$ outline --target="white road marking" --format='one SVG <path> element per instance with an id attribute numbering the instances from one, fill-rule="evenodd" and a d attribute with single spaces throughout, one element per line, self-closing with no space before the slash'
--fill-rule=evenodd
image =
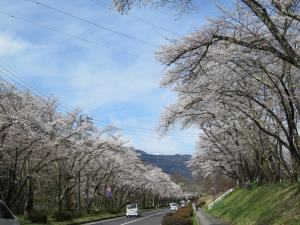
<path id="1" fill-rule="evenodd" d="M 123 217 L 119 217 L 105 220 L 102 220 L 90 223 L 86 223 L 83 225 L 90 225 L 97 224 L 101 223 L 106 222 L 117 220 L 123 219 L 127 217 L 124 216 Z M 162 213 L 167 211 L 169 210 L 164 210 L 166 211 L 162 211 L 158 213 L 150 215 L 151 216 L 147 216 L 136 220 L 121 224 L 119 225 L 123 225 L 135 222 L 149 217 Z M 151 213 L 151 211 L 147 211 L 149 212 L 144 212 L 147 213 Z"/>
<path id="2" fill-rule="evenodd" d="M 98 224 L 99 223 L 112 221 L 125 218 L 127 217 L 123 216 L 121 217 L 120 217 L 104 220 L 100 220 L 95 222 L 83 224 L 85 225 L 89 225 Z"/>
<path id="3" fill-rule="evenodd" d="M 163 211 L 161 212 L 157 213 L 141 218 L 136 220 L 130 221 L 119 225 L 124 225 L 136 222 L 142 220 L 146 219 L 153 216 L 166 212 L 167 211 Z"/>

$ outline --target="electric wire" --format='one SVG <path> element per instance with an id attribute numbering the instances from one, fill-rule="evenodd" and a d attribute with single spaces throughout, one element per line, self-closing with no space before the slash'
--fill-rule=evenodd
<path id="1" fill-rule="evenodd" d="M 145 137 L 151 138 L 162 139 L 161 138 L 157 132 L 156 134 L 155 130 L 148 129 L 129 126 L 125 126 L 128 128 L 119 128 L 118 130 L 122 131 L 123 134 L 128 135 L 140 136 Z M 10 77 L 7 73 L 0 70 L 0 73 L 8 78 L 11 82 L 15 83 L 20 86 L 27 90 L 32 92 L 38 99 L 40 102 L 46 104 L 46 101 L 44 96 L 40 96 L 40 95 L 33 92 L 31 88 L 16 80 Z M 173 137 L 177 139 L 189 140 L 191 140 L 197 137 L 187 136 L 181 136 L 183 135 L 178 136 L 176 135 L 170 134 L 167 136 Z M 59 103 L 57 103 L 57 107 L 62 111 L 66 113 L 70 113 L 69 108 Z M 101 121 L 96 119 L 96 121 L 98 121 L 103 125 L 107 126 L 111 126 L 112 124 L 108 122 Z M 131 128 L 136 129 L 138 130 L 131 130 Z M 148 132 L 150 131 L 154 131 L 153 133 Z M 0 67 L 4 67 L 1 64 Z M 94 117 L 93 119 L 92 117 L 93 121 L 95 121 Z M 145 130 L 149 131 L 147 132 L 143 131 Z"/>
<path id="2" fill-rule="evenodd" d="M 123 131 L 125 133 L 134 135 L 135 134 L 152 135 L 153 137 L 160 138 L 164 138 L 158 132 L 158 130 L 142 127 L 138 127 L 130 125 L 131 126 L 127 126 L 126 124 L 126 128 L 122 128 L 122 126 L 119 130 Z M 164 135 L 167 137 L 184 138 L 189 138 L 193 139 L 198 138 L 198 135 L 185 135 L 179 132 L 174 133 L 174 130 L 173 133 Z M 100 124 L 109 125 L 109 123 L 96 119 L 92 119 Z"/>
<path id="3" fill-rule="evenodd" d="M 22 78 L 10 69 L 4 65 L 0 64 L 0 68 L 4 69 L 5 71 L 0 70 L 0 73 L 5 76 L 12 82 L 17 84 L 23 88 L 27 90 L 32 92 L 38 99 L 41 102 L 45 104 L 46 103 L 48 98 L 43 95 L 38 91 L 37 90 L 33 90 L 32 86 L 33 85 L 29 82 Z M 120 127 L 119 130 L 123 133 L 127 135 L 141 136 L 145 137 L 154 138 L 160 139 L 161 137 L 159 135 L 156 130 L 146 128 L 142 128 L 133 126 L 126 126 L 126 128 L 124 128 Z M 179 135 L 169 134 L 167 136 L 183 140 L 191 140 L 197 138 L 197 136 L 189 136 Z M 70 108 L 65 106 L 60 103 L 57 103 L 57 107 L 62 111 L 68 114 L 72 111 Z M 112 126 L 112 124 L 111 123 L 92 118 L 92 119 L 100 124 L 107 126 Z"/>
<path id="4" fill-rule="evenodd" d="M 49 98 L 41 93 L 40 91 L 33 87 L 34 85 L 23 78 L 17 74 L 7 67 L 2 64 L 0 64 L 0 68 L 1 68 L 6 71 L 4 71 L 0 70 L 1 74 L 6 77 L 13 83 L 14 83 L 25 89 L 29 91 L 36 96 L 39 101 L 45 104 L 46 104 Z M 59 103 L 57 103 L 57 107 L 62 111 L 66 113 L 70 113 L 68 112 L 71 111 L 69 107 L 62 105 Z"/>
<path id="5" fill-rule="evenodd" d="M 22 21 L 33 25 L 38 26 L 56 33 L 62 34 L 69 37 L 74 38 L 92 45 L 100 47 L 104 49 L 109 49 L 107 50 L 119 52 L 142 59 L 146 61 L 151 61 L 151 59 L 146 58 L 130 52 L 125 50 L 113 48 L 110 46 L 112 45 L 107 42 L 99 43 L 82 37 L 80 36 L 65 32 L 58 29 L 54 28 L 26 19 L 22 17 L 16 16 L 12 14 L 2 11 L 0 11 L 0 14 L 10 17 L 12 19 L 14 19 Z"/>
<path id="6" fill-rule="evenodd" d="M 11 18 L 20 20 L 24 22 L 33 24 L 34 25 L 39 26 L 57 33 L 63 34 L 70 37 L 95 45 L 111 50 L 117 51 L 121 51 L 124 53 L 146 60 L 149 59 L 134 54 L 123 50 L 115 49 L 110 47 L 105 47 L 98 43 L 81 37 L 76 35 L 72 34 L 53 28 L 31 21 L 24 18 L 9 14 L 4 12 L 0 12 L 2 14 L 11 17 Z M 63 14 L 84 22 L 88 23 L 97 27 L 114 33 L 131 39 L 139 42 L 153 47 L 157 47 L 157 46 L 145 41 L 135 38 L 131 36 L 111 29 L 95 23 L 80 17 L 71 14 L 61 10 L 39 2 L 34 0 L 26 0 L 32 2 L 52 10 L 59 12 Z M 44 97 L 37 89 L 37 88 L 5 67 L 0 64 L 0 67 L 7 72 L 0 71 L 2 75 L 6 76 L 10 80 L 14 82 L 33 93 L 37 96 L 39 100 L 44 102 Z M 155 132 L 156 134 L 156 131 L 152 129 L 142 128 L 131 126 L 126 126 L 129 128 L 123 129 L 121 128 L 120 130 L 128 132 L 131 128 L 136 130 L 136 132 L 140 131 Z M 145 20 L 136 16 L 131 16 L 139 20 L 150 25 L 174 34 L 174 35 L 179 36 L 178 34 L 168 31 L 162 27 L 159 26 Z M 65 109 L 62 111 L 68 112 L 69 108 L 59 104 L 60 108 L 61 107 Z M 8 76 L 12 76 L 19 81 L 15 80 Z M 140 132 L 139 132 L 139 135 L 146 135 Z M 98 122 L 99 120 L 94 119 Z"/>
<path id="7" fill-rule="evenodd" d="M 80 21 L 91 25 L 96 27 L 100 29 L 108 31 L 124 37 L 130 39 L 134 40 L 134 41 L 142 43 L 142 44 L 157 48 L 158 46 L 154 44 L 147 41 L 142 40 L 134 37 L 134 36 L 121 32 L 118 31 L 102 25 L 86 19 L 75 15 L 60 9 L 54 7 L 38 1 L 34 0 L 26 0 L 48 9 L 59 13 L 72 18 Z"/>
<path id="8" fill-rule="evenodd" d="M 132 14 L 126 14 L 126 16 L 134 18 L 134 19 L 139 21 L 150 26 L 154 27 L 158 29 L 166 32 L 170 34 L 174 35 L 178 37 L 181 37 L 184 36 L 180 34 L 160 25 L 156 24 L 151 21 L 148 20 Z M 95 0 L 98 1 L 100 0 Z"/>
<path id="9" fill-rule="evenodd" d="M 81 37 L 67 33 L 63 31 L 60 31 L 54 28 L 49 27 L 41 24 L 36 23 L 20 17 L 6 13 L 7 12 L 0 11 L 0 14 L 3 14 L 12 18 L 21 20 L 25 22 L 40 26 L 41 26 L 47 29 L 73 37 L 91 43 L 91 41 L 85 39 Z M 155 136 L 159 136 L 157 135 L 157 131 L 152 129 L 142 128 L 131 126 L 126 126 L 129 127 L 125 129 L 121 129 L 123 128 L 119 129 L 122 130 L 125 132 L 129 133 L 130 130 L 128 129 L 128 128 L 136 130 L 140 132 L 139 133 L 142 131 L 153 132 Z M 26 89 L 33 90 L 37 91 L 36 90 L 36 89 L 31 87 L 26 87 Z M 69 110 L 71 110 L 67 107 L 63 106 L 60 106 L 64 108 L 64 111 Z M 11 75 L 16 76 L 14 72 L 13 74 L 11 71 L 8 71 Z M 102 122 L 102 123 L 104 122 L 96 119 L 92 119 L 98 122 Z M 33 0 L 32 0 L 28 0 L 30 1 L 37 2 Z M 43 95 L 38 92 L 38 95 Z M 112 124 L 110 123 L 105 123 L 110 125 Z M 94 44 L 96 44 L 98 43 L 92 42 Z M 181 138 L 184 135 L 180 135 Z M 140 56 L 134 55 L 138 57 Z M 171 136 L 170 134 L 167 136 Z M 128 53 L 127 51 L 126 53 Z M 131 54 L 130 52 L 129 54 Z M 20 78 L 19 76 L 18 78 Z M 132 130 L 131 132 L 133 132 Z M 196 138 L 195 136 L 194 138 Z M 6 69 L 7 71 L 7 68 Z"/>
<path id="10" fill-rule="evenodd" d="M 141 22 L 145 24 L 147 24 L 153 27 L 155 27 L 161 30 L 176 36 L 178 37 L 182 37 L 183 36 L 179 34 L 166 28 L 156 24 L 152 23 L 152 22 L 138 16 L 132 14 L 128 14 L 128 16 L 140 21 Z"/>

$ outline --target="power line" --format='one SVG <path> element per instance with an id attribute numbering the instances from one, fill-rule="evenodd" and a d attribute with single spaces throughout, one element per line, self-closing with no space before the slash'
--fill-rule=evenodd
<path id="1" fill-rule="evenodd" d="M 159 131 L 154 129 L 142 127 L 132 126 L 127 126 L 129 127 L 133 129 L 133 130 L 137 130 L 137 131 L 141 130 L 146 131 L 157 133 Z M 101 123 L 102 121 L 103 123 L 103 121 L 95 119 L 94 120 Z M 180 133 L 180 131 L 179 131 L 175 133 Z M 124 130 L 126 130 L 125 128 Z"/>
<path id="2" fill-rule="evenodd" d="M 36 86 L 31 83 L 30 83 L 21 77 L 17 75 L 18 74 L 12 72 L 11 70 L 4 66 L 0 64 L 0 67 L 3 69 L 11 75 L 22 82 L 27 85 L 31 88 L 31 92 L 32 90 L 36 92 L 40 95 L 42 96 L 44 95 L 40 93 L 42 92 L 39 92 L 38 88 L 36 88 Z M 8 75 L 7 73 L 6 75 Z"/>
<path id="3" fill-rule="evenodd" d="M 146 58 L 127 51 L 119 49 L 113 48 L 112 48 L 110 44 L 106 42 L 103 42 L 106 44 L 95 42 L 77 35 L 72 34 L 59 30 L 58 29 L 43 25 L 44 24 L 37 23 L 33 21 L 17 16 L 10 14 L 6 12 L 0 11 L 0 14 L 10 17 L 10 18 L 19 20 L 30 24 L 42 27 L 45 29 L 61 34 L 77 39 L 96 46 L 106 49 L 114 51 L 116 51 L 124 53 L 128 55 L 134 56 L 134 57 L 142 59 L 146 61 L 151 61 L 151 59 Z"/>
<path id="4" fill-rule="evenodd" d="M 133 133 L 131 132 L 127 132 L 122 129 L 120 129 L 124 135 L 140 136 L 142 137 L 151 138 L 160 139 L 164 139 L 162 138 L 164 137 L 160 138 L 159 135 L 151 134 L 147 134 L 140 132 Z M 171 134 L 165 137 L 170 137 L 176 139 L 176 140 L 185 141 L 194 141 L 194 138 L 192 137 L 185 137 L 178 135 L 173 135 Z"/>
<path id="5" fill-rule="evenodd" d="M 165 137 L 171 137 L 182 140 L 193 140 L 197 138 L 198 138 L 198 136 L 186 135 L 182 135 L 178 133 L 176 134 L 169 134 L 165 136 L 160 136 L 158 132 L 155 130 L 140 127 L 130 126 L 126 126 L 126 128 L 123 128 L 119 126 L 116 126 L 120 132 L 121 132 L 126 135 L 130 135 L 146 137 L 159 139 L 163 139 Z M 96 121 L 98 124 L 111 126 L 112 124 L 108 122 L 106 122 L 96 119 L 93 118 L 93 121 Z"/>
<path id="6" fill-rule="evenodd" d="M 165 166 L 170 165 L 174 165 L 174 164 L 176 165 L 181 164 L 185 164 L 189 162 L 186 161 L 181 161 L 175 162 L 177 161 L 171 162 L 169 162 L 165 161 L 167 162 L 164 161 Z M 154 162 L 156 161 L 146 160 L 140 159 L 142 162 L 156 165 L 162 165 L 159 163 Z"/>
<path id="7" fill-rule="evenodd" d="M 178 134 L 169 134 L 164 136 L 160 136 L 159 134 L 154 132 L 152 133 L 148 133 L 143 131 L 139 131 L 131 130 L 131 127 L 128 128 L 122 129 L 120 130 L 124 132 L 125 133 L 131 135 L 139 135 L 150 136 L 154 137 L 158 139 L 162 139 L 166 137 L 171 137 L 175 138 L 184 139 L 188 140 L 189 139 L 191 140 L 197 138 L 197 136 L 189 136 Z"/>
<path id="8" fill-rule="evenodd" d="M 160 136 L 157 130 L 148 128 L 132 126 L 127 126 L 126 124 L 126 128 L 122 128 L 122 126 L 119 130 L 126 134 L 136 135 L 151 136 L 156 138 L 160 138 Z M 198 137 L 198 135 L 193 136 L 191 135 L 183 135 L 179 133 L 181 132 L 178 132 L 174 134 L 170 134 L 166 135 L 166 137 L 185 138 L 189 138 L 193 139 Z M 92 119 L 100 124 L 108 125 L 108 124 L 112 125 L 110 123 L 106 122 L 96 119 Z M 163 138 L 162 136 L 161 138 Z"/>
<path id="9" fill-rule="evenodd" d="M 8 75 L 6 72 L 6 76 L 9 76 L 9 74 L 21 82 L 21 86 L 22 84 L 25 88 L 29 90 L 38 97 L 43 99 L 48 99 L 48 97 L 44 95 L 44 94 L 39 91 L 37 87 L 20 76 L 8 68 L 0 64 L 0 67 L 9 73 Z M 69 112 L 65 110 L 73 111 L 69 107 L 62 105 L 59 103 L 57 103 L 57 107 L 58 107 L 64 111 L 68 113 Z M 3 71 L 2 72 L 3 74 Z"/>
<path id="10" fill-rule="evenodd" d="M 152 23 L 152 22 L 140 17 L 136 16 L 137 15 L 128 14 L 128 16 L 129 16 L 136 19 L 137 20 L 141 21 L 141 22 L 157 28 L 161 30 L 169 33 L 176 36 L 180 37 L 183 36 L 166 28 L 156 24 Z"/>
<path id="11" fill-rule="evenodd" d="M 129 126 L 129 127 L 134 129 L 148 131 L 157 133 L 157 131 L 153 129 L 148 128 L 144 128 L 133 126 Z M 95 119 L 94 120 L 101 123 L 103 121 Z M 125 128 L 124 130 L 126 130 Z"/>
<path id="12" fill-rule="evenodd" d="M 36 22 L 29 21 L 23 18 L 14 16 L 15 15 L 11 15 L 3 12 L 0 12 L 1 13 L 5 15 L 9 16 L 13 18 L 19 19 L 26 22 L 32 23 L 36 25 L 38 25 L 51 30 L 57 32 L 62 33 L 66 35 L 68 35 L 72 37 L 79 38 L 81 40 L 87 41 L 87 40 L 77 36 L 63 32 L 60 31 L 43 25 L 35 23 Z M 143 128 L 136 127 L 130 126 L 131 129 L 141 130 L 150 132 L 154 132 L 156 135 L 157 131 L 156 130 Z M 127 129 L 120 129 L 124 131 L 128 130 L 130 131 L 130 130 L 126 128 Z M 102 123 L 104 122 L 94 119 L 95 121 L 102 122 Z M 179 136 L 182 137 L 182 135 Z M 31 89 L 33 89 L 32 87 Z M 106 124 L 108 124 L 107 122 Z M 110 123 L 109 125 L 111 125 Z M 171 136 L 170 134 L 169 136 Z"/>
<path id="13" fill-rule="evenodd" d="M 38 97 L 41 98 L 41 96 L 44 104 L 45 102 L 44 98 L 48 98 L 44 95 L 38 90 L 34 88 L 33 87 L 32 83 L 29 82 L 17 74 L 7 67 L 3 65 L 0 64 L 0 67 L 6 71 L 7 72 L 0 71 L 4 75 L 11 81 L 16 83 L 27 90 L 29 90 Z M 136 135 L 148 137 L 152 137 L 159 138 L 159 136 L 156 130 L 152 129 L 133 126 L 126 126 L 126 128 L 120 128 L 119 130 L 126 134 Z M 192 136 L 178 135 L 170 134 L 167 136 L 174 137 L 182 139 L 180 138 L 197 138 L 197 136 Z M 67 113 L 72 110 L 68 107 L 58 103 L 58 107 L 63 111 Z M 106 125 L 113 125 L 110 123 L 106 122 L 96 119 L 93 118 L 93 120 L 99 123 Z"/>
<path id="14" fill-rule="evenodd" d="M 184 163 L 188 161 L 190 160 L 188 160 L 172 159 L 164 157 L 163 159 L 159 159 L 159 160 L 155 158 L 154 160 L 154 158 L 150 158 L 150 157 L 147 159 L 144 158 L 144 156 L 140 156 L 141 160 L 144 161 L 156 163 L 164 162 L 165 163 Z M 158 156 L 162 156 L 161 155 L 158 155 Z M 164 156 L 166 155 L 162 155 L 163 156 Z"/>
<path id="15" fill-rule="evenodd" d="M 32 83 L 29 82 L 19 76 L 7 67 L 3 65 L 0 64 L 0 67 L 6 71 L 4 71 L 0 70 L 1 73 L 11 81 L 16 84 L 22 87 L 26 90 L 28 90 L 37 97 L 38 100 L 42 103 L 46 104 L 46 102 L 48 98 L 48 97 L 43 95 L 40 91 L 34 88 L 33 89 Z M 61 110 L 67 113 L 69 113 L 67 110 L 71 111 L 69 107 L 64 106 L 59 103 L 57 103 L 57 107 Z"/>
<path id="16" fill-rule="evenodd" d="M 46 104 L 47 100 L 44 100 L 48 98 L 42 94 L 38 90 L 34 89 L 32 83 L 31 83 L 20 76 L 7 67 L 3 65 L 0 64 L 0 67 L 6 71 L 0 71 L 1 73 L 11 81 L 26 89 L 30 91 L 37 97 L 40 102 Z M 129 135 L 140 136 L 152 138 L 159 138 L 159 136 L 156 130 L 145 128 L 133 126 L 126 126 L 126 128 L 120 128 L 119 130 L 123 133 Z M 190 139 L 197 138 L 197 136 L 189 136 L 169 134 L 168 136 L 173 137 L 177 139 L 186 140 Z M 57 107 L 62 111 L 68 114 L 71 110 L 70 108 L 59 103 L 57 103 Z M 113 124 L 106 122 L 96 119 L 93 118 L 93 120 L 106 126 L 110 126 Z"/>
<path id="17" fill-rule="evenodd" d="M 6 84 L 11 86 L 10 82 L 15 83 L 13 84 L 18 85 L 22 87 L 26 90 L 30 91 L 32 94 L 36 96 L 38 101 L 44 104 L 46 104 L 46 101 L 39 96 L 35 94 L 33 94 L 35 93 L 31 91 L 33 90 L 31 90 L 25 85 L 17 81 L 10 76 L 7 72 L 0 70 L 1 75 L 2 73 L 2 81 L 6 83 Z M 4 76 L 10 81 L 5 80 L 5 78 L 3 76 Z"/>
<path id="18" fill-rule="evenodd" d="M 126 16 L 131 17 L 135 19 L 140 21 L 141 22 L 150 26 L 154 27 L 171 34 L 179 37 L 182 37 L 182 35 L 164 27 L 160 25 L 154 23 L 150 21 L 135 15 L 131 14 L 126 14 Z M 99 0 L 95 0 L 97 1 Z"/>
<path id="19" fill-rule="evenodd" d="M 122 32 L 117 31 L 108 27 L 102 25 L 91 21 L 81 17 L 75 15 L 60 9 L 54 7 L 38 1 L 34 0 L 26 0 L 28 1 L 36 4 L 43 7 L 59 13 L 67 16 L 73 18 L 82 22 L 84 22 L 101 29 L 104 30 L 117 34 L 117 35 L 125 37 L 149 46 L 157 48 L 158 46 L 152 43 L 136 38 L 135 37 Z"/>

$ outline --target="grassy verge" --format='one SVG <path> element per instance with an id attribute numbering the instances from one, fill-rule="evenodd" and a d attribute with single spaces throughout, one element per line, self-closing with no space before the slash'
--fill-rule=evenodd
<path id="1" fill-rule="evenodd" d="M 300 184 L 290 185 L 286 183 L 284 184 L 277 184 L 270 186 L 258 186 L 247 189 L 238 189 L 216 205 L 208 212 L 232 224 L 241 225 L 300 225 Z"/>
<path id="2" fill-rule="evenodd" d="M 196 213 L 194 211 L 192 218 L 192 224 L 195 225 L 200 225 L 200 223 L 198 221 Z"/>

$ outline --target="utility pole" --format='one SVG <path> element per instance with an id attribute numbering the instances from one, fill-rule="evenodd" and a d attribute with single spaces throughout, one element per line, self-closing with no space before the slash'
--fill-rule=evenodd
<path id="1" fill-rule="evenodd" d="M 79 170 L 77 180 L 77 212 L 80 212 L 81 204 L 81 192 L 80 194 L 81 190 L 81 162 L 79 159 Z M 79 127 L 81 126 L 82 118 L 80 114 L 79 119 Z M 81 135 L 79 135 L 79 139 L 81 139 Z"/>
<path id="2" fill-rule="evenodd" d="M 80 185 L 81 183 L 81 178 L 80 171 L 77 178 L 77 212 L 80 212 L 81 204 L 81 195 L 80 193 L 81 189 L 80 191 L 81 187 Z"/>
<path id="3" fill-rule="evenodd" d="M 213 194 L 213 206 L 215 203 L 215 188 L 209 188 L 212 190 Z"/>

